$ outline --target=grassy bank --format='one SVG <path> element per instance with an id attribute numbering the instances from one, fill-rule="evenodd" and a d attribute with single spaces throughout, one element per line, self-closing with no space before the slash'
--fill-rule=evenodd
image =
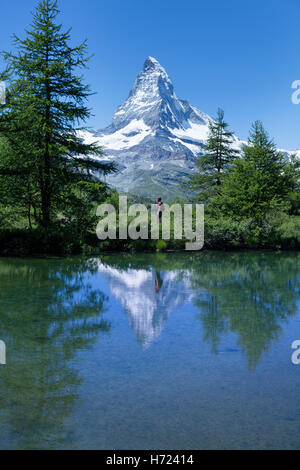
<path id="1" fill-rule="evenodd" d="M 83 236 L 79 237 L 77 232 L 72 227 L 55 225 L 52 229 L 45 230 L 40 228 L 28 229 L 0 229 L 0 256 L 56 255 L 61 256 L 69 254 L 97 254 L 106 251 L 119 252 L 129 252 L 181 250 L 185 250 L 186 239 L 174 240 L 174 227 L 171 227 L 171 240 L 118 240 L 108 240 L 102 241 L 98 240 L 96 233 L 88 232 Z M 205 239 L 204 248 L 221 250 L 232 249 L 267 249 L 300 250 L 300 216 L 292 216 L 282 213 L 267 217 L 262 225 L 258 225 L 254 220 L 250 219 L 239 221 L 224 217 L 217 219 L 209 216 L 205 218 Z"/>

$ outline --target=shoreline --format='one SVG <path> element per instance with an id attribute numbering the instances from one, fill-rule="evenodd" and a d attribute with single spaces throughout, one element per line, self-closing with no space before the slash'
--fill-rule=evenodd
<path id="1" fill-rule="evenodd" d="M 11 251 L 4 254 L 0 253 L 0 260 L 9 258 L 22 259 L 66 259 L 71 257 L 74 258 L 88 258 L 96 256 L 129 255 L 161 255 L 182 254 L 191 255 L 200 253 L 211 252 L 242 253 L 292 253 L 290 252 L 296 253 L 300 252 L 300 248 L 290 248 L 292 249 L 285 248 L 263 247 L 240 247 L 208 248 L 206 247 L 202 249 L 193 251 L 189 250 L 134 250 L 125 251 L 125 250 L 116 251 L 118 250 L 108 250 L 86 253 L 85 252 L 79 253 L 67 253 L 63 254 L 43 253 L 28 253 L 24 254 Z"/>

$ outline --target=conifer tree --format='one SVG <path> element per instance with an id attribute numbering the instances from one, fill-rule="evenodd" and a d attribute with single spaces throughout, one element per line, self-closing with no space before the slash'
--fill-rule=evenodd
<path id="1" fill-rule="evenodd" d="M 74 191 L 74 185 L 85 183 L 88 187 L 99 184 L 94 174 L 106 174 L 115 170 L 114 165 L 101 162 L 98 158 L 102 156 L 102 150 L 95 144 L 85 144 L 77 132 L 86 128 L 82 126 L 91 113 L 86 104 L 87 100 L 91 93 L 89 87 L 83 83 L 83 77 L 79 74 L 79 70 L 86 67 L 88 61 L 86 41 L 78 46 L 73 46 L 70 41 L 70 30 L 63 32 L 62 27 L 56 20 L 59 13 L 56 0 L 41 0 L 36 9 L 30 29 L 27 33 L 26 38 L 22 40 L 14 36 L 15 53 L 9 52 L 2 53 L 7 65 L 7 69 L 2 78 L 6 77 L 8 83 L 7 104 L 1 109 L 0 120 L 0 136 L 5 139 L 10 151 L 0 155 L 0 173 L 16 179 L 12 182 L 11 195 L 14 200 L 15 186 L 19 185 L 26 194 L 26 202 L 30 211 L 32 206 L 36 223 L 44 227 L 48 228 L 56 214 L 65 206 L 69 195 Z M 105 186 L 99 185 L 99 190 Z"/>
<path id="2" fill-rule="evenodd" d="M 260 121 L 256 121 L 252 126 L 249 139 L 248 144 L 243 147 L 243 157 L 235 162 L 231 170 L 224 181 L 222 195 L 219 201 L 220 206 L 223 212 L 230 216 L 255 218 L 257 220 L 262 221 L 266 214 L 273 209 L 288 209 L 288 196 L 290 191 L 294 190 L 297 183 L 294 170 L 292 171 L 290 163 L 285 155 L 277 150 L 274 143 L 269 137 Z"/>
<path id="3" fill-rule="evenodd" d="M 224 120 L 224 110 L 218 109 L 217 121 L 211 121 L 209 125 L 209 135 L 206 144 L 202 146 L 201 150 L 205 153 L 199 157 L 196 164 L 197 168 L 197 172 L 192 178 L 189 185 L 191 189 L 197 193 L 197 198 L 203 201 L 207 201 L 213 197 L 221 194 L 221 188 L 224 175 L 230 166 L 239 154 L 239 151 L 233 147 L 234 137 L 233 133 L 228 129 L 228 125 Z"/>

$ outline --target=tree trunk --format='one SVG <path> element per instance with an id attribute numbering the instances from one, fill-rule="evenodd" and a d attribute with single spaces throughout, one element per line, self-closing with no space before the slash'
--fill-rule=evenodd
<path id="1" fill-rule="evenodd" d="M 46 53 L 46 60 L 47 68 L 45 80 L 45 86 L 46 90 L 47 102 L 45 112 L 46 127 L 45 140 L 44 165 L 44 173 L 42 193 L 42 213 L 43 225 L 46 229 L 50 225 L 51 219 L 50 215 L 51 205 L 51 168 L 49 147 L 50 143 L 49 126 L 50 128 L 50 108 L 51 94 L 48 73 L 49 51 L 47 44 Z"/>

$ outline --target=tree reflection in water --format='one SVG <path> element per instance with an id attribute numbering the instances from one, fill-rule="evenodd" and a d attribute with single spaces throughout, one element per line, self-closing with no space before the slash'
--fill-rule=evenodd
<path id="1" fill-rule="evenodd" d="M 201 252 L 197 253 L 144 254 L 105 256 L 88 260 L 77 258 L 58 260 L 0 260 L 0 339 L 5 341 L 7 350 L 7 365 L 0 367 L 0 448 L 70 448 L 75 441 L 76 425 L 65 426 L 78 401 L 82 374 L 76 364 L 76 353 L 92 347 L 101 333 L 110 331 L 110 324 L 102 318 L 109 298 L 89 283 L 90 276 L 96 275 L 97 286 L 107 279 L 111 297 L 115 297 L 126 313 L 130 324 L 136 333 L 139 344 L 146 348 L 160 335 L 174 309 L 188 310 L 193 303 L 198 309 L 197 317 L 203 325 L 203 340 L 211 344 L 212 353 L 218 354 L 222 337 L 230 333 L 236 334 L 239 347 L 247 359 L 249 368 L 254 370 L 265 352 L 279 339 L 285 323 L 296 313 L 300 290 L 299 253 L 264 253 L 244 252 L 240 253 Z M 187 316 L 182 321 L 189 321 Z"/>
<path id="2" fill-rule="evenodd" d="M 228 332 L 236 333 L 238 337 L 238 344 L 248 359 L 249 369 L 255 369 L 263 353 L 267 351 L 271 345 L 279 339 L 283 323 L 296 313 L 300 286 L 299 271 L 300 253 L 246 252 L 199 252 L 197 253 L 148 254 L 124 255 L 117 258 L 113 256 L 103 257 L 100 269 L 105 273 L 109 273 L 112 294 L 121 302 L 138 337 L 147 338 L 148 343 L 160 334 L 171 311 L 177 306 L 192 301 L 199 310 L 199 317 L 203 326 L 203 340 L 211 343 L 213 353 L 217 353 L 221 337 Z M 143 278 L 130 292 L 130 278 L 137 280 L 143 271 Z M 147 287 L 147 283 L 153 286 L 153 277 L 155 284 L 155 292 L 161 296 L 159 302 L 152 289 Z M 126 302 L 126 296 L 131 298 L 130 303 Z M 154 325 L 159 325 L 154 335 Z M 145 273 L 148 273 L 148 281 Z"/>
<path id="3" fill-rule="evenodd" d="M 0 368 L 0 400 L 1 404 L 0 419 L 0 447 L 4 448 L 9 441 L 9 448 L 44 448 L 59 447 L 62 442 L 71 442 L 72 436 L 66 434 L 63 423 L 71 413 L 78 399 L 78 387 L 81 383 L 81 377 L 72 361 L 79 350 L 91 347 L 95 343 L 100 332 L 109 332 L 110 324 L 103 319 L 106 298 L 101 291 L 92 289 L 84 280 L 84 276 L 95 271 L 98 267 L 94 261 L 66 260 L 32 260 L 28 262 L 20 260 L 0 260 L 0 338 L 5 340 L 7 348 L 7 365 Z"/>
<path id="4" fill-rule="evenodd" d="M 281 253 L 277 254 L 244 252 L 246 253 L 225 253 L 221 258 L 219 253 L 203 253 L 203 257 L 196 258 L 192 270 L 191 283 L 194 290 L 205 288 L 207 294 L 198 296 L 193 300 L 200 311 L 199 317 L 203 323 L 205 341 L 210 341 L 212 345 L 212 352 L 216 353 L 222 335 L 229 331 L 238 335 L 238 344 L 247 356 L 249 369 L 255 369 L 263 353 L 267 352 L 271 345 L 278 340 L 282 330 L 282 324 L 292 316 L 296 314 L 300 286 L 299 269 L 300 253 Z"/>

